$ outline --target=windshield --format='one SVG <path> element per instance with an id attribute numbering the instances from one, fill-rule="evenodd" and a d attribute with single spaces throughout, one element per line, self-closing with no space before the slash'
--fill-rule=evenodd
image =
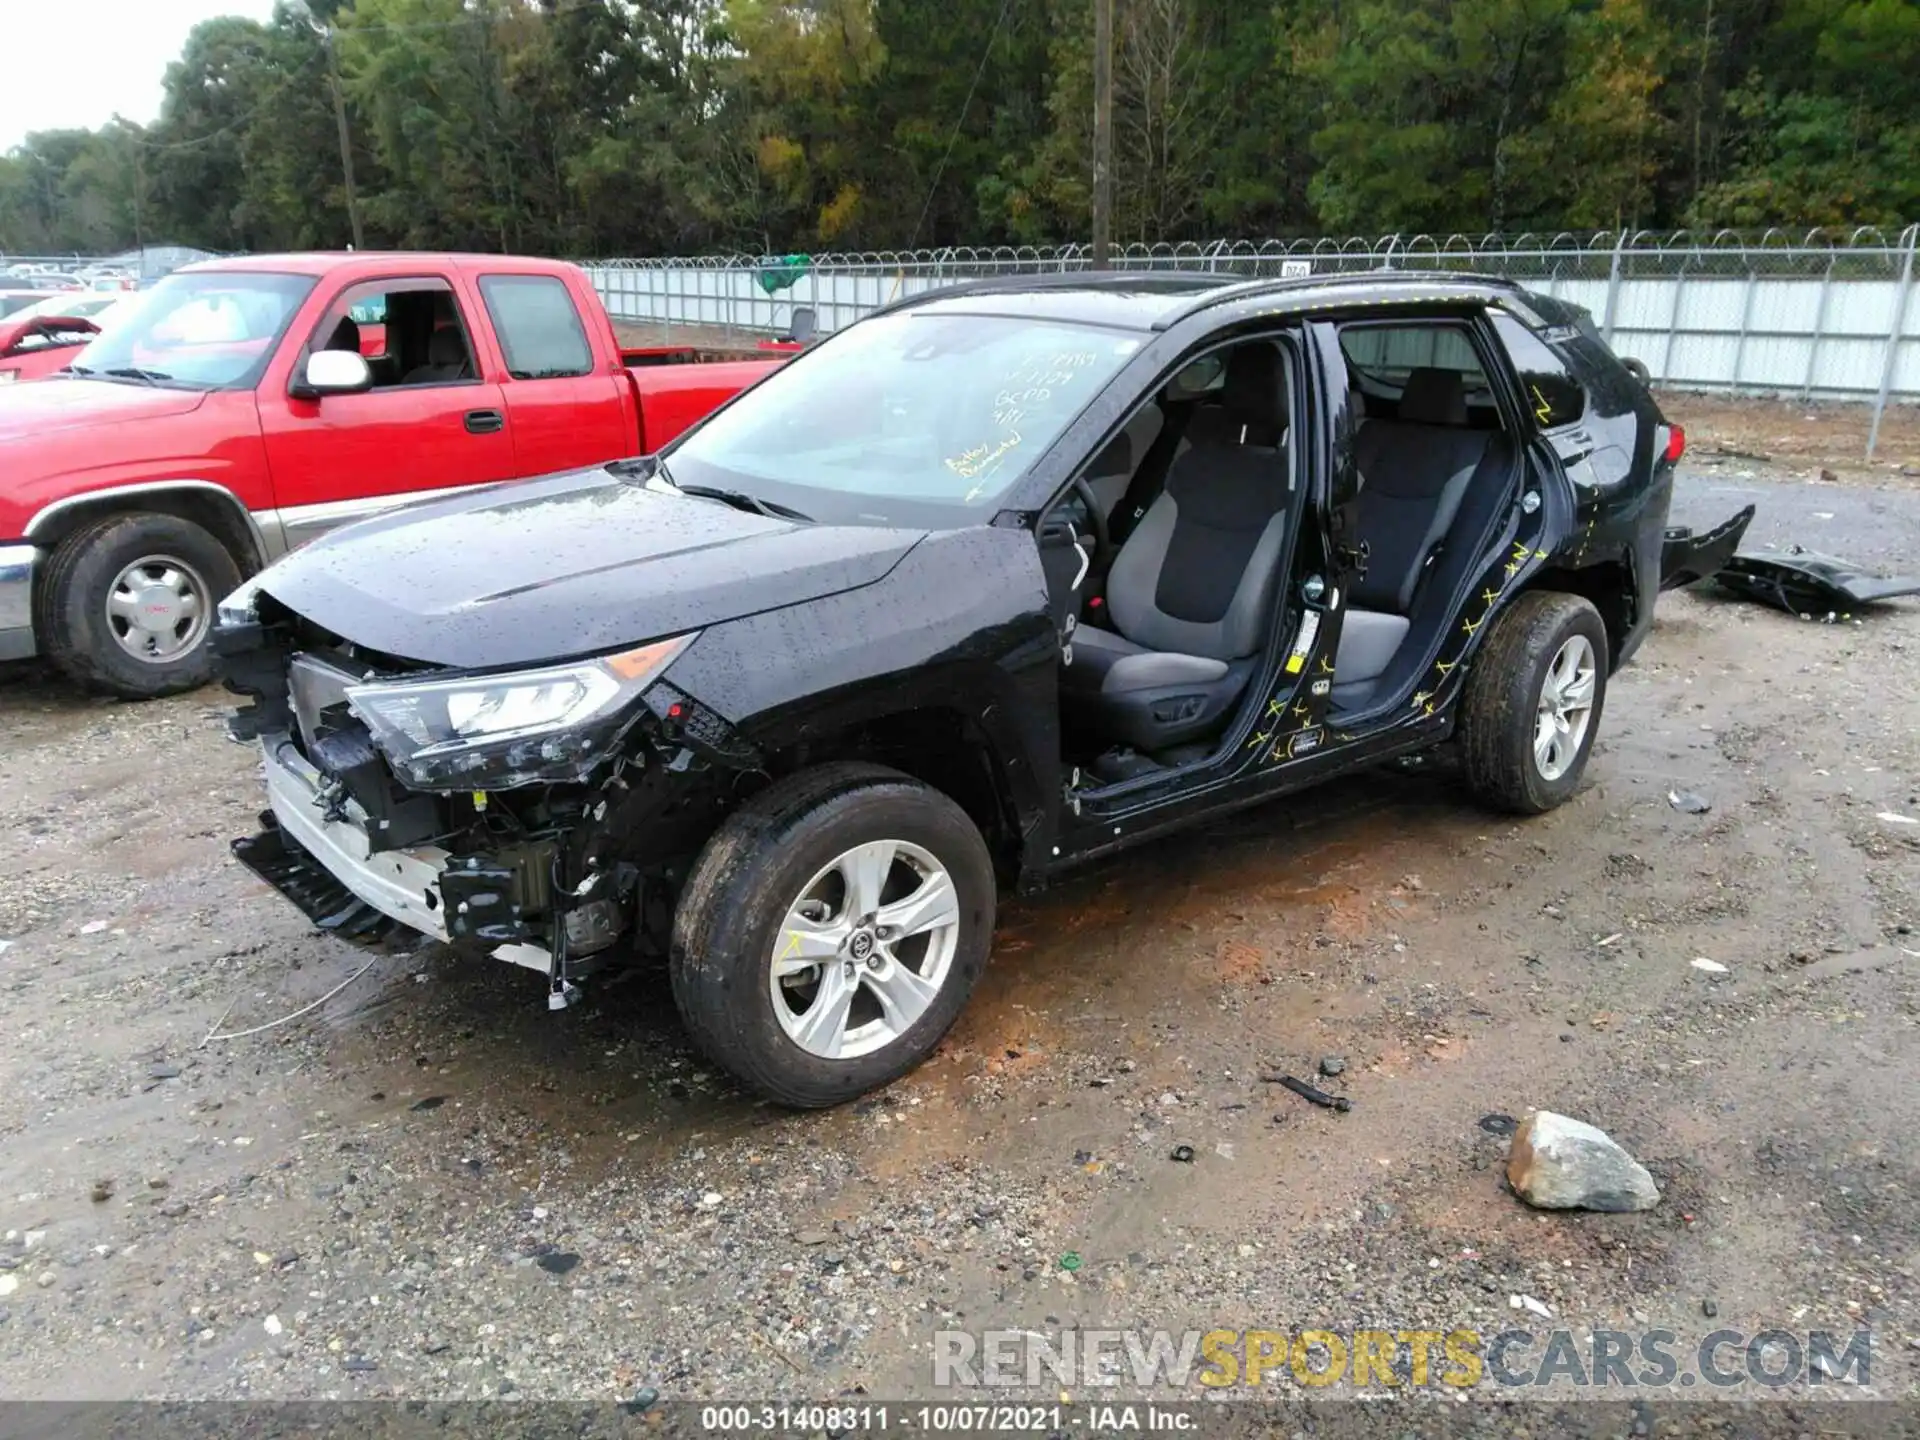
<path id="1" fill-rule="evenodd" d="M 739 490 L 819 517 L 901 523 L 965 521 L 966 512 L 988 510 L 1005 494 L 1141 345 L 1137 336 L 1105 328 L 1004 317 L 908 312 L 861 322 L 794 360 L 696 430 L 665 457 L 675 483 Z"/>
<path id="2" fill-rule="evenodd" d="M 247 388 L 256 382 L 295 311 L 315 283 L 311 276 L 218 272 L 176 273 L 145 293 L 126 299 L 127 313 L 116 312 L 114 327 L 85 347 L 71 366 L 79 374 L 130 375 L 197 388 Z"/>

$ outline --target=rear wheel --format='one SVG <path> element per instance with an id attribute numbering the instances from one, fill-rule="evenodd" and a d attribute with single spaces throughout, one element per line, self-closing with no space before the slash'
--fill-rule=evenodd
<path id="1" fill-rule="evenodd" d="M 1459 713 L 1459 749 L 1467 782 L 1478 798 L 1494 807 L 1522 814 L 1540 814 L 1563 803 L 1578 787 L 1593 745 L 1604 704 L 1609 651 L 1604 623 L 1592 604 L 1581 596 L 1541 591 L 1523 595 L 1498 617 L 1469 671 Z"/>
<path id="2" fill-rule="evenodd" d="M 675 1000 L 698 1047 L 751 1088 L 781 1104 L 810 1109 L 839 1103 L 902 1076 L 928 1055 L 957 1017 L 986 963 L 995 912 L 994 874 L 987 846 L 969 817 L 947 796 L 898 772 L 867 765 L 834 764 L 801 773 L 769 789 L 728 818 L 703 850 L 679 904 L 672 943 L 671 976 Z"/>
<path id="3" fill-rule="evenodd" d="M 200 526 L 170 514 L 138 513 L 110 516 L 81 527 L 54 549 L 42 581 L 37 626 L 45 652 L 73 679 L 91 688 L 132 699 L 154 698 L 201 686 L 212 678 L 214 662 L 207 640 L 218 601 L 240 584 L 239 566 L 221 542 Z"/>

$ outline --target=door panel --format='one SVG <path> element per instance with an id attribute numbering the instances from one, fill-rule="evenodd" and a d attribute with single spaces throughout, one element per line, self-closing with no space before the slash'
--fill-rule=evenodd
<path id="1" fill-rule="evenodd" d="M 504 363 L 518 474 L 526 476 L 591 466 L 637 453 L 640 440 L 621 396 L 629 381 L 596 358 L 575 298 L 562 279 L 549 275 L 482 273 L 473 284 L 491 322 Z"/>
<path id="2" fill-rule="evenodd" d="M 261 423 L 276 501 L 290 548 L 334 525 L 405 501 L 409 495 L 507 480 L 514 477 L 512 435 L 504 417 L 502 387 L 484 382 L 398 388 L 312 400 L 261 396 Z M 500 422 L 476 432 L 468 416 L 491 412 Z"/>
<path id="3" fill-rule="evenodd" d="M 261 427 L 278 515 L 290 548 L 330 527 L 423 494 L 511 479 L 516 473 L 512 428 L 499 382 L 479 378 L 468 308 L 443 276 L 425 275 L 363 282 L 341 289 L 327 304 L 292 366 L 295 380 L 303 373 L 306 357 L 315 348 L 350 345 L 365 355 L 372 331 L 378 329 L 378 352 L 370 362 L 376 387 L 366 393 L 304 398 L 288 393 L 293 387 L 262 386 L 258 394 Z"/>

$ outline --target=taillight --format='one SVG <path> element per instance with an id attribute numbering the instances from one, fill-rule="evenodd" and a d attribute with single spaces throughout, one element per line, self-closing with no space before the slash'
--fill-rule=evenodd
<path id="1" fill-rule="evenodd" d="M 1664 460 L 1670 463 L 1679 461 L 1684 455 L 1686 448 L 1686 436 L 1683 428 L 1678 425 L 1670 425 L 1668 441 L 1664 453 Z"/>

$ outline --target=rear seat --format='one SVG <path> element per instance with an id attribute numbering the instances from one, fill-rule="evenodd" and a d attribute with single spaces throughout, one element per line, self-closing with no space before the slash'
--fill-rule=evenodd
<path id="1" fill-rule="evenodd" d="M 1385 672 L 1409 632 L 1422 585 L 1455 523 L 1475 475 L 1492 448 L 1505 452 L 1502 434 L 1470 428 L 1461 374 L 1454 370 L 1424 367 L 1410 371 L 1394 420 L 1370 419 L 1361 427 L 1355 441 L 1356 462 L 1363 481 L 1358 501 L 1357 535 L 1367 548 L 1367 572 L 1351 589 L 1336 657 L 1333 696 L 1335 704 L 1356 701 Z"/>

